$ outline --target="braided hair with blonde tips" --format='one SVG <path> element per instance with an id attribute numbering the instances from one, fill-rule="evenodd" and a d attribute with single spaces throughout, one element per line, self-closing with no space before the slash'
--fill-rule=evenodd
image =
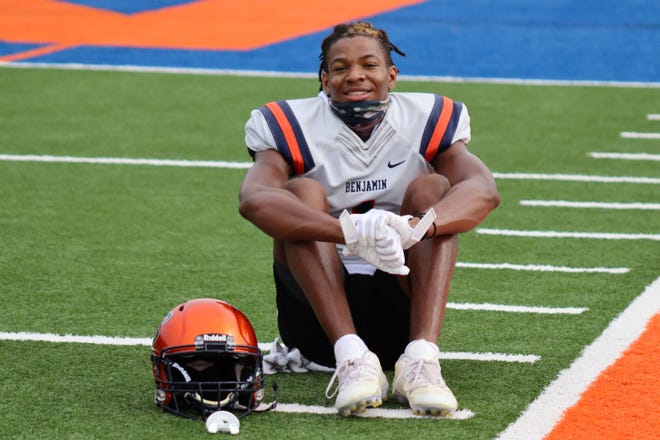
<path id="1" fill-rule="evenodd" d="M 322 73 L 328 71 L 328 62 L 327 57 L 330 49 L 339 39 L 361 36 L 376 39 L 385 52 L 387 65 L 390 66 L 394 65 L 391 55 L 392 50 L 405 58 L 406 54 L 393 44 L 384 30 L 375 28 L 371 23 L 359 21 L 361 22 L 339 24 L 334 27 L 333 32 L 324 39 L 321 45 L 321 53 L 319 56 L 320 64 L 318 74 L 319 81 L 321 81 Z"/>

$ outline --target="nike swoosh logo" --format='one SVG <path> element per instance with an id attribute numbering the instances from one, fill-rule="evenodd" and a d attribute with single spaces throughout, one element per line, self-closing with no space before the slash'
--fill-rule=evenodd
<path id="1" fill-rule="evenodd" d="M 398 166 L 404 163 L 406 161 L 404 160 L 401 161 L 396 163 L 388 162 L 388 168 L 393 168 Z"/>

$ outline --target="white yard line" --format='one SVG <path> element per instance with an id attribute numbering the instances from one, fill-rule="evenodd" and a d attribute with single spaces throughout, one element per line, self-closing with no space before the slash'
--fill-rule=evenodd
<path id="1" fill-rule="evenodd" d="M 251 167 L 252 162 L 240 162 L 200 160 L 160 159 L 138 158 L 83 157 L 42 155 L 22 155 L 0 154 L 0 161 L 33 162 L 60 163 L 105 164 L 162 166 L 185 167 L 227 168 L 236 169 L 246 169 Z M 525 173 L 492 173 L 496 179 L 526 180 L 544 180 L 609 183 L 660 184 L 660 178 L 627 176 L 609 176 L 561 174 Z"/>
<path id="2" fill-rule="evenodd" d="M 56 343 L 74 343 L 117 346 L 151 346 L 152 342 L 152 338 L 115 337 L 103 336 L 98 335 L 92 336 L 73 335 L 67 334 L 63 335 L 51 333 L 11 332 L 0 332 L 0 340 L 17 341 L 49 342 Z M 440 357 L 444 359 L 461 360 L 492 361 L 520 363 L 533 363 L 539 360 L 541 356 L 520 354 L 492 353 L 448 352 L 444 352 Z M 269 351 L 272 344 L 271 342 L 260 342 L 258 347 L 264 351 Z"/>
<path id="3" fill-rule="evenodd" d="M 626 139 L 660 139 L 660 132 L 633 132 L 625 131 L 620 133 L 620 137 Z"/>
<path id="4" fill-rule="evenodd" d="M 584 201 L 584 202 L 575 201 L 553 200 L 521 200 L 519 205 L 528 206 L 551 207 L 577 208 L 579 209 L 588 208 L 615 210 L 660 210 L 660 203 L 625 203 L 603 202 Z"/>
<path id="5" fill-rule="evenodd" d="M 453 420 L 465 420 L 473 417 L 474 413 L 467 409 L 459 409 L 453 415 L 446 417 L 415 416 L 410 409 L 367 408 L 364 413 L 357 415 L 357 417 L 364 418 L 378 418 L 401 419 L 419 419 L 424 418 L 438 420 L 448 419 Z M 291 413 L 305 413 L 325 415 L 337 415 L 337 410 L 333 407 L 280 403 L 273 410 L 274 412 Z"/>
<path id="6" fill-rule="evenodd" d="M 449 360 L 466 360 L 477 361 L 494 362 L 517 363 L 534 363 L 540 360 L 542 358 L 537 355 L 511 354 L 494 353 L 490 352 L 482 353 L 458 352 L 441 352 L 440 359 Z"/>
<path id="7" fill-rule="evenodd" d="M 593 273 L 616 274 L 625 274 L 631 270 L 626 267 L 572 267 L 548 265 L 538 265 L 530 264 L 526 265 L 507 263 L 470 263 L 458 262 L 455 267 L 462 268 L 491 269 L 492 270 L 510 270 L 521 271 L 544 272 L 573 273 Z"/>
<path id="8" fill-rule="evenodd" d="M 566 238 L 589 239 L 612 240 L 645 240 L 660 241 L 660 234 L 644 234 L 622 233 L 579 232 L 545 231 L 521 230 L 478 228 L 474 231 L 478 234 L 502 236 L 526 237 L 539 238 Z"/>
<path id="9" fill-rule="evenodd" d="M 532 173 L 496 173 L 492 173 L 496 179 L 523 180 L 565 181 L 580 182 L 607 183 L 623 183 L 646 184 L 660 184 L 660 178 L 649 177 L 623 176 L 618 177 L 614 176 L 583 175 L 569 174 L 554 174 Z"/>
<path id="10" fill-rule="evenodd" d="M 577 403 L 580 397 L 588 387 L 606 368 L 615 363 L 628 347 L 641 336 L 650 320 L 660 312 L 660 277 L 653 281 L 604 331 L 595 341 L 585 348 L 580 356 L 566 369 L 560 372 L 558 376 L 528 407 L 517 420 L 508 426 L 496 439 L 500 440 L 542 440 L 561 419 L 565 411 Z M 616 419 L 616 413 L 611 416 Z"/>
<path id="11" fill-rule="evenodd" d="M 448 309 L 462 310 L 488 311 L 518 313 L 539 314 L 581 314 L 589 310 L 588 308 L 578 307 L 546 307 L 524 306 L 508 305 L 484 303 L 456 303 L 450 302 L 446 304 Z"/>
<path id="12" fill-rule="evenodd" d="M 596 159 L 606 159 L 625 160 L 648 161 L 660 161 L 660 154 L 636 153 L 621 153 L 599 152 L 590 152 L 589 156 Z"/>
<path id="13" fill-rule="evenodd" d="M 124 165 L 140 165 L 159 166 L 182 167 L 224 168 L 229 168 L 246 169 L 252 166 L 250 162 L 205 161 L 195 160 L 150 159 L 144 158 L 125 158 L 91 157 L 56 156 L 46 155 L 14 155 L 0 154 L 0 161 L 34 162 L 55 163 L 101 164 Z"/>
<path id="14" fill-rule="evenodd" d="M 151 346 L 152 342 L 152 338 L 119 337 L 95 335 L 91 336 L 87 336 L 67 334 L 43 333 L 21 332 L 0 332 L 0 340 L 23 341 L 49 342 L 58 343 L 76 343 L 101 345 L 122 346 Z"/>

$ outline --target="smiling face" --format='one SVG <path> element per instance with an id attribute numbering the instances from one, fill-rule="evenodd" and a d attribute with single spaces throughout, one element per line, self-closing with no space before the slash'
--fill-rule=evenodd
<path id="1" fill-rule="evenodd" d="M 362 36 L 340 38 L 329 49 L 327 55 L 327 62 L 328 70 L 321 73 L 321 80 L 323 89 L 332 100 L 340 103 L 369 100 L 385 100 L 395 84 L 398 70 L 394 65 L 388 65 L 385 51 L 376 39 Z"/>

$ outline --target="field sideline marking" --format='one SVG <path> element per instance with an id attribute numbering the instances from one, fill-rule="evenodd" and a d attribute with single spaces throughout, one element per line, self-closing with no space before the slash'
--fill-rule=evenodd
<path id="1" fill-rule="evenodd" d="M 613 364 L 644 331 L 647 324 L 655 314 L 660 313 L 660 276 L 652 283 L 615 319 L 608 326 L 598 338 L 583 350 L 581 355 L 567 368 L 559 373 L 558 377 L 532 402 L 519 418 L 498 435 L 497 440 L 541 440 L 549 433 L 559 421 L 566 410 L 576 404 L 582 394 L 593 381 L 608 367 Z M 616 418 L 616 414 L 611 415 Z"/>
<path id="2" fill-rule="evenodd" d="M 485 228 L 478 228 L 474 231 L 478 234 L 486 235 L 505 236 L 545 238 L 582 238 L 591 239 L 614 240 L 645 240 L 660 241 L 660 234 L 644 234 L 622 233 L 576 232 L 545 231 L 523 230 L 493 229 Z"/>
<path id="3" fill-rule="evenodd" d="M 257 77 L 317 79 L 318 73 L 228 69 L 194 68 L 159 67 L 128 65 L 114 65 L 71 63 L 5 62 L 0 61 L 0 67 L 35 69 L 33 68 L 68 70 L 111 71 L 146 73 L 182 74 Z M 476 83 L 546 86 L 600 86 L 634 88 L 660 88 L 660 82 L 626 81 L 567 80 L 508 78 L 435 76 L 421 75 L 398 75 L 399 80 L 438 82 Z"/>
<path id="4" fill-rule="evenodd" d="M 20 155 L 0 154 L 0 161 L 37 162 L 64 163 L 105 164 L 162 166 L 187 167 L 227 168 L 238 169 L 246 169 L 251 167 L 252 162 L 240 162 L 201 160 L 153 159 L 143 158 L 78 157 L 68 156 L 36 155 Z M 625 176 L 620 177 L 589 175 L 559 174 L 525 173 L 493 173 L 495 179 L 534 180 L 548 180 L 609 183 L 660 184 L 660 178 Z"/>
<path id="5" fill-rule="evenodd" d="M 563 440 L 584 437 L 584 433 L 589 433 L 590 439 L 602 439 L 657 440 L 660 432 L 660 413 L 657 408 L 660 397 L 660 378 L 657 373 L 660 362 L 660 353 L 657 349 L 660 345 L 660 312 L 649 320 L 643 333 L 624 352 L 618 359 L 604 370 L 580 397 L 575 405 L 567 409 L 559 422 L 544 440 Z"/>
<path id="6" fill-rule="evenodd" d="M 651 161 L 660 161 L 660 154 L 636 153 L 622 153 L 594 152 L 590 152 L 589 156 L 596 159 L 605 159 L 628 160 Z"/>
<path id="7" fill-rule="evenodd" d="M 579 208 L 593 208 L 600 209 L 623 210 L 660 210 L 660 203 L 632 203 L 600 202 L 595 202 L 589 201 L 585 202 L 556 200 L 520 200 L 520 205 L 525 206 L 556 207 Z"/>

